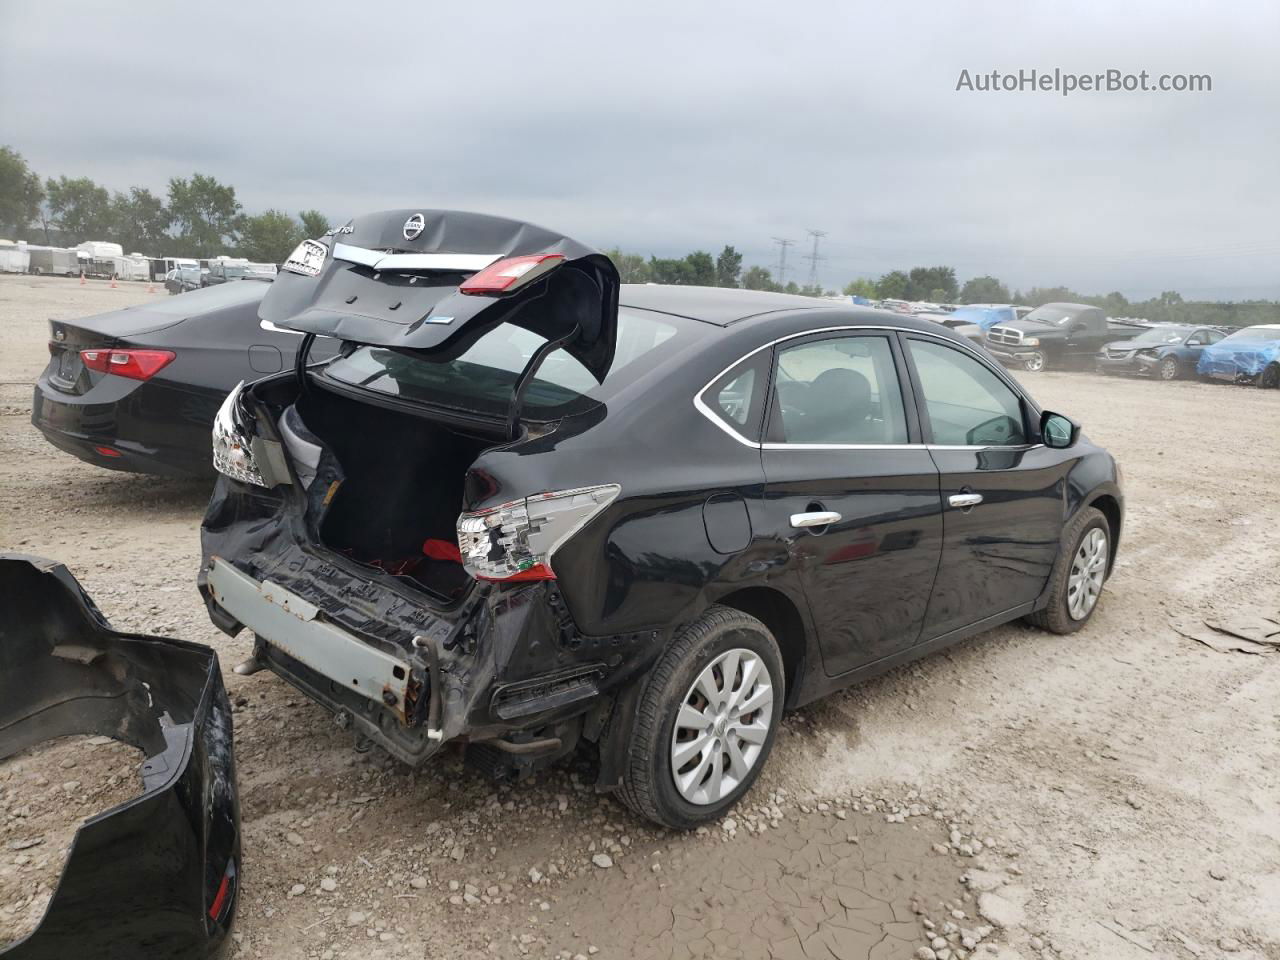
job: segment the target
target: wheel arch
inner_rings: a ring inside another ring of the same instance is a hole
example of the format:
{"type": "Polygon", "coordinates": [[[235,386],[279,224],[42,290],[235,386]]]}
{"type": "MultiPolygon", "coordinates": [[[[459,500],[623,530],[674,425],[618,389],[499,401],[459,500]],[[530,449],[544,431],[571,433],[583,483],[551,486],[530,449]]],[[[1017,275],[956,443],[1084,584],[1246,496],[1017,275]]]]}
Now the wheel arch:
{"type": "Polygon", "coordinates": [[[1087,505],[1099,510],[1107,521],[1110,532],[1109,544],[1108,573],[1113,568],[1117,554],[1123,520],[1123,513],[1119,500],[1113,495],[1109,493],[1101,493],[1088,501],[1087,505]]]}
{"type": "Polygon", "coordinates": [[[737,590],[717,598],[713,603],[741,611],[761,621],[774,637],[782,654],[787,705],[793,704],[801,684],[808,647],[809,634],[800,609],[786,593],[768,586],[753,586],[737,590]]]}

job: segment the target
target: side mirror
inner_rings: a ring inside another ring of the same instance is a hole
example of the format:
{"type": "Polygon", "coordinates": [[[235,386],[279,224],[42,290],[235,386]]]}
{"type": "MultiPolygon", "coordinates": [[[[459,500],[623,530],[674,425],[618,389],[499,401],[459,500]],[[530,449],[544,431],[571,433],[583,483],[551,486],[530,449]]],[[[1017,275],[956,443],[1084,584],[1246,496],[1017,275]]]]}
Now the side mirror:
{"type": "Polygon", "coordinates": [[[1065,449],[1074,445],[1078,441],[1080,430],[1080,425],[1066,416],[1049,411],[1043,411],[1040,421],[1040,433],[1045,446],[1055,449],[1065,449]]]}

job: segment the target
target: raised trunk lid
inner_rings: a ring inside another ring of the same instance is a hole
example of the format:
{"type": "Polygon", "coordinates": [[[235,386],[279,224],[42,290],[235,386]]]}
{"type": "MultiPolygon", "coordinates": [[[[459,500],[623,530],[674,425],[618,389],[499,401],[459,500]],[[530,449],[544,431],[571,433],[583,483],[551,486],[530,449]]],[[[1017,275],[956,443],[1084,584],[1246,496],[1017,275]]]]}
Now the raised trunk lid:
{"type": "Polygon", "coordinates": [[[563,235],[523,222],[467,212],[403,209],[359,216],[323,239],[324,259],[315,276],[286,267],[277,277],[260,307],[259,318],[283,328],[377,346],[408,350],[443,359],[456,358],[485,333],[503,322],[522,326],[551,341],[568,337],[562,346],[602,382],[612,363],[616,339],[619,277],[609,258],[563,235]],[[562,254],[563,264],[512,293],[496,295],[460,293],[462,282],[486,266],[509,257],[562,254]]]}

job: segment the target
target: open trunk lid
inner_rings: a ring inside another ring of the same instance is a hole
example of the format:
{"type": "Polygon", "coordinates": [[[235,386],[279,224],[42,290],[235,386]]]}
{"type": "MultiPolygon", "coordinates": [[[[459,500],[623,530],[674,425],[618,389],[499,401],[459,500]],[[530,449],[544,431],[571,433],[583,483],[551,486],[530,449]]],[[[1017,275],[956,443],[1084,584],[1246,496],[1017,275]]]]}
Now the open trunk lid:
{"type": "Polygon", "coordinates": [[[259,318],[278,327],[360,343],[416,352],[441,360],[457,358],[487,332],[502,323],[516,324],[562,346],[602,382],[612,363],[616,338],[619,277],[609,258],[563,235],[523,222],[479,214],[454,211],[404,209],[371,214],[354,219],[320,240],[304,241],[275,280],[261,305],[259,318]],[[502,293],[464,293],[464,283],[485,269],[512,257],[562,256],[548,272],[502,293]]]}

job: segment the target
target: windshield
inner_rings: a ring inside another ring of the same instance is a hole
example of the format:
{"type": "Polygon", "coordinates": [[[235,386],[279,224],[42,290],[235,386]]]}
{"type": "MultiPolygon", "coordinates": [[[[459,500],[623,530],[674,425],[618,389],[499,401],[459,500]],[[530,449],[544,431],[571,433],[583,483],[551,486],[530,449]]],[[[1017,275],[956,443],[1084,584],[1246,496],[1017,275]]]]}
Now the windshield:
{"type": "MultiPolygon", "coordinates": [[[[361,346],[345,357],[335,358],[324,370],[322,375],[356,386],[405,399],[476,412],[505,415],[519,374],[545,338],[525,329],[504,323],[482,337],[458,359],[438,363],[383,347],[361,346]]],[[[624,309],[619,312],[616,356],[603,385],[578,361],[561,349],[546,358],[525,391],[523,410],[529,416],[551,419],[577,412],[592,401],[601,401],[661,363],[671,359],[711,329],[697,321],[624,309]]]]}
{"type": "Polygon", "coordinates": [[[1252,327],[1239,330],[1220,341],[1237,343],[1247,341],[1280,341],[1280,327],[1252,327]]]}
{"type": "Polygon", "coordinates": [[[1071,320],[1081,316],[1083,312],[1075,309],[1046,305],[1037,308],[1029,313],[1024,319],[1030,321],[1036,321],[1061,326],[1071,320]]]}
{"type": "Polygon", "coordinates": [[[1160,344],[1169,344],[1182,343],[1188,334],[1189,330],[1185,328],[1154,328],[1140,334],[1128,341],[1133,344],[1145,344],[1149,343],[1160,344]]]}

